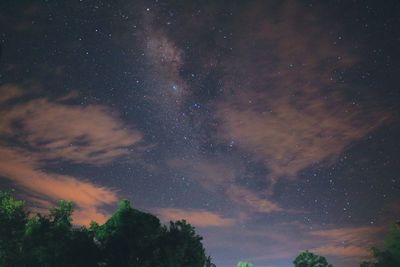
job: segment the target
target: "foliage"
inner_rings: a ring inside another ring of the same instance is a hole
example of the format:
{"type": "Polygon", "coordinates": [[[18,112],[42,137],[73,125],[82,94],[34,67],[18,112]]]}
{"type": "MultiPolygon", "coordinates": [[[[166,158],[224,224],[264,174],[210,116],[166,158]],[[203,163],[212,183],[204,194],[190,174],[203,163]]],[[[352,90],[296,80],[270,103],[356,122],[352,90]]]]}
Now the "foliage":
{"type": "Polygon", "coordinates": [[[212,264],[212,259],[209,255],[206,260],[205,267],[216,267],[216,266],[213,262],[212,264]]]}
{"type": "Polygon", "coordinates": [[[0,266],[18,266],[20,263],[21,254],[21,250],[25,228],[28,219],[28,215],[24,208],[24,202],[19,200],[14,199],[9,192],[0,192],[0,266]]]}
{"type": "Polygon", "coordinates": [[[378,248],[372,248],[372,252],[374,260],[371,262],[364,262],[359,266],[364,267],[396,267],[400,266],[400,230],[398,226],[392,226],[389,233],[385,239],[383,250],[379,250],[378,248]]]}
{"type": "Polygon", "coordinates": [[[19,267],[85,267],[107,266],[114,267],[215,267],[210,258],[205,256],[205,252],[201,242],[202,238],[195,233],[195,229],[189,224],[184,221],[170,222],[169,226],[162,226],[158,218],[150,214],[142,212],[132,208],[127,200],[120,201],[117,211],[102,225],[93,222],[89,228],[74,226],[72,221],[73,207],[72,202],[60,201],[56,207],[51,209],[47,215],[37,214],[32,216],[26,211],[24,202],[16,199],[8,192],[0,192],[0,267],[14,266],[19,267]]]}
{"type": "Polygon", "coordinates": [[[154,250],[157,245],[157,240],[160,236],[161,225],[158,219],[152,215],[131,208],[127,199],[120,202],[117,212],[103,225],[99,226],[92,225],[92,228],[99,243],[104,263],[108,266],[153,266],[154,250]]]}
{"type": "Polygon", "coordinates": [[[184,221],[170,222],[169,228],[164,226],[162,230],[160,241],[160,246],[159,257],[165,263],[159,262],[160,266],[168,266],[183,267],[187,266],[198,267],[206,266],[207,259],[201,242],[202,238],[196,234],[194,228],[183,220],[184,221]]]}
{"type": "Polygon", "coordinates": [[[296,257],[293,263],[294,263],[295,267],[332,267],[332,265],[328,264],[327,260],[323,257],[312,253],[308,251],[303,251],[296,257]]]}
{"type": "Polygon", "coordinates": [[[73,266],[96,266],[97,254],[97,249],[93,241],[93,235],[85,228],[74,228],[72,224],[72,217],[73,207],[72,203],[64,201],[60,201],[57,207],[50,210],[49,215],[45,216],[40,214],[37,214],[29,219],[25,227],[24,241],[22,246],[23,260],[24,263],[20,266],[41,266],[45,267],[58,266],[62,267],[73,266]]]}
{"type": "Polygon", "coordinates": [[[241,262],[238,262],[237,267],[252,267],[254,266],[250,263],[244,262],[239,261],[241,262]]]}

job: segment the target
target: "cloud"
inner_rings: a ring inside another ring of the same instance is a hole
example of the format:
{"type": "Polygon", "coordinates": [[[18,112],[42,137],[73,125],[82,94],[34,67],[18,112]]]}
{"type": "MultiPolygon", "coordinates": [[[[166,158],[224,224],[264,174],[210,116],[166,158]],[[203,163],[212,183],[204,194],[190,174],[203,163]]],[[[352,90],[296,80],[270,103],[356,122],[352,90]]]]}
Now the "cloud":
{"type": "Polygon", "coordinates": [[[104,223],[109,219],[110,215],[111,214],[102,211],[97,208],[99,207],[81,207],[74,211],[73,218],[73,223],[79,225],[90,225],[91,222],[96,222],[100,224],[104,223]]]}
{"type": "Polygon", "coordinates": [[[228,198],[248,212],[270,213],[274,212],[285,211],[279,205],[255,192],[242,186],[236,184],[234,179],[238,176],[244,175],[244,169],[242,164],[230,163],[216,159],[214,160],[210,160],[199,158],[192,160],[183,160],[179,159],[169,160],[169,166],[183,173],[196,181],[205,189],[211,192],[221,193],[227,196],[228,198]]]}
{"type": "MultiPolygon", "coordinates": [[[[74,177],[46,171],[46,161],[62,163],[66,161],[83,164],[102,165],[131,155],[135,146],[143,139],[139,132],[124,125],[112,111],[106,107],[98,105],[81,106],[77,105],[69,105],[43,98],[36,98],[15,103],[11,106],[0,110],[0,176],[11,181],[28,192],[27,199],[33,200],[39,209],[47,208],[51,204],[61,199],[72,201],[78,206],[74,216],[75,223],[86,224],[93,220],[104,222],[108,214],[103,211],[104,206],[117,202],[117,195],[114,190],[74,177]],[[15,144],[11,148],[10,143],[15,144]]],[[[22,95],[22,90],[17,86],[10,85],[1,87],[7,100],[22,95]]]]}
{"type": "Polygon", "coordinates": [[[204,159],[198,158],[194,160],[190,160],[174,159],[169,161],[168,164],[171,167],[181,172],[195,180],[200,184],[207,190],[213,192],[217,192],[225,189],[228,185],[233,183],[236,175],[237,169],[227,165],[222,162],[214,161],[214,162],[204,159]]]}
{"type": "Polygon", "coordinates": [[[310,232],[311,236],[314,236],[322,240],[321,245],[310,249],[314,252],[324,255],[330,255],[340,257],[346,257],[362,259],[368,259],[371,255],[370,248],[375,245],[374,242],[378,236],[381,236],[383,229],[379,227],[370,227],[365,226],[363,227],[357,227],[339,228],[324,230],[310,232]]]}
{"type": "Polygon", "coordinates": [[[355,227],[341,228],[337,228],[325,230],[321,230],[313,231],[312,234],[313,235],[320,237],[336,240],[341,242],[362,243],[365,241],[365,238],[374,234],[381,232],[383,229],[379,227],[362,226],[364,227],[355,227]]]}
{"type": "Polygon", "coordinates": [[[263,213],[268,213],[275,212],[284,211],[279,205],[265,198],[260,197],[259,195],[249,190],[239,186],[231,185],[227,190],[227,194],[231,200],[253,211],[263,213]]]}
{"type": "Polygon", "coordinates": [[[380,227],[364,226],[333,228],[322,230],[310,230],[310,225],[294,221],[286,223],[278,222],[272,222],[265,224],[265,221],[253,222],[244,227],[239,223],[235,224],[234,228],[209,229],[205,235],[208,246],[221,251],[232,249],[232,252],[239,251],[244,255],[245,259],[256,264],[264,264],[276,262],[276,260],[286,260],[291,263],[295,256],[306,249],[314,253],[327,257],[328,261],[336,266],[355,266],[364,260],[368,260],[371,254],[370,247],[376,245],[375,241],[381,239],[382,233],[380,227]]]}
{"type": "Polygon", "coordinates": [[[125,156],[131,153],[129,148],[141,141],[142,135],[133,129],[129,129],[106,107],[98,105],[81,106],[71,105],[65,105],[42,98],[23,103],[6,110],[0,111],[0,130],[3,136],[10,138],[18,138],[18,141],[26,143],[32,148],[40,151],[39,156],[45,159],[61,159],[79,163],[102,164],[108,163],[119,157],[125,156]]]}
{"type": "Polygon", "coordinates": [[[345,103],[338,103],[334,108],[318,97],[310,97],[306,100],[297,99],[297,103],[293,103],[289,96],[283,95],[270,101],[267,93],[259,93],[236,98],[230,102],[220,104],[218,112],[223,122],[220,131],[223,137],[229,140],[234,140],[242,149],[252,152],[266,163],[275,179],[282,176],[294,176],[303,169],[324,160],[337,157],[354,141],[359,139],[382,124],[386,118],[375,115],[366,116],[364,112],[345,103]]]}
{"type": "Polygon", "coordinates": [[[3,103],[16,98],[23,95],[23,90],[19,87],[15,85],[11,84],[8,84],[0,86],[0,103],[3,103]]]}
{"type": "Polygon", "coordinates": [[[337,74],[353,66],[358,60],[338,39],[326,34],[327,30],[315,24],[315,16],[303,10],[292,2],[288,2],[279,9],[276,15],[266,18],[262,10],[252,9],[251,17],[244,12],[245,21],[237,34],[238,41],[233,50],[238,52],[224,62],[224,97],[215,103],[216,114],[220,124],[216,127],[223,141],[233,141],[243,150],[253,154],[258,159],[264,161],[270,172],[269,179],[273,182],[282,177],[295,177],[301,170],[322,162],[335,159],[353,143],[379,127],[391,117],[379,108],[367,110],[359,103],[348,100],[344,86],[337,74]]]}
{"type": "Polygon", "coordinates": [[[235,220],[230,218],[225,218],[221,216],[221,215],[217,213],[204,210],[200,210],[169,208],[161,208],[155,210],[155,213],[159,215],[163,220],[168,221],[182,220],[183,219],[187,221],[191,224],[195,226],[202,227],[224,227],[233,225],[235,222],[235,220]]]}
{"type": "Polygon", "coordinates": [[[34,154],[27,153],[13,149],[4,147],[0,147],[0,176],[8,179],[32,193],[38,196],[35,202],[40,201],[39,206],[51,203],[46,201],[43,202],[42,198],[50,198],[53,202],[62,199],[74,202],[77,206],[77,210],[74,216],[74,222],[80,224],[87,224],[92,220],[96,220],[100,223],[105,222],[106,214],[100,209],[104,205],[111,204],[117,201],[117,196],[114,191],[94,184],[86,181],[82,181],[74,177],[45,172],[41,170],[39,163],[34,154]]]}
{"type": "MultiPolygon", "coordinates": [[[[252,262],[258,266],[268,264],[274,265],[274,261],[280,260],[284,260],[290,263],[298,252],[309,245],[308,240],[307,231],[308,227],[293,220],[289,223],[275,222],[272,220],[267,223],[264,221],[239,221],[231,228],[227,228],[207,229],[205,236],[205,242],[207,242],[207,247],[217,250],[221,253],[225,252],[229,255],[235,255],[236,260],[240,259],[252,262]]],[[[314,238],[311,243],[315,241],[314,238]]]]}
{"type": "Polygon", "coordinates": [[[371,251],[368,249],[364,247],[357,246],[351,245],[329,245],[327,246],[323,246],[313,249],[312,252],[322,255],[330,255],[344,257],[350,257],[367,258],[371,255],[371,251]]]}

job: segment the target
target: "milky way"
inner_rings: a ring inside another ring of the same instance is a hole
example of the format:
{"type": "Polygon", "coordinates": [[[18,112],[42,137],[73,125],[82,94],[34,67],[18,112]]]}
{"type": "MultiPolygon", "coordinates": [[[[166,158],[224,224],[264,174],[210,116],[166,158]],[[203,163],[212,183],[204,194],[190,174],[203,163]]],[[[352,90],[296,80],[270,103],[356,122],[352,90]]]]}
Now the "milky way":
{"type": "Polygon", "coordinates": [[[88,224],[92,219],[102,223],[114,210],[119,199],[128,198],[136,208],[157,214],[164,221],[186,218],[204,238],[205,247],[218,267],[231,267],[241,260],[251,261],[255,266],[288,267],[299,251],[308,249],[324,256],[337,267],[356,266],[370,255],[369,247],[378,243],[388,225],[400,218],[400,159],[399,89],[400,51],[400,4],[396,1],[331,1],[327,3],[318,1],[48,1],[6,1],[0,4],[0,40],[2,52],[0,64],[0,189],[13,188],[35,210],[42,211],[62,198],[76,202],[75,224],[88,224]]]}

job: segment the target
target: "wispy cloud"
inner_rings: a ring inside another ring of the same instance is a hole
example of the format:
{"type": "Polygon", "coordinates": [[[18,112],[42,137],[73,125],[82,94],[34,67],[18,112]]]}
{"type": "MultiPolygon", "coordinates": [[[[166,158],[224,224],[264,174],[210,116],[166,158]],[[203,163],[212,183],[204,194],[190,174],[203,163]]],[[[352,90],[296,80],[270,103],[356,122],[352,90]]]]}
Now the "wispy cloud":
{"type": "Polygon", "coordinates": [[[87,224],[92,220],[96,220],[101,223],[105,221],[106,213],[100,208],[104,205],[111,204],[117,201],[117,195],[113,190],[97,185],[87,181],[82,181],[75,177],[50,173],[43,171],[37,159],[34,154],[28,153],[5,147],[0,147],[0,176],[9,179],[19,187],[22,187],[30,193],[37,195],[37,199],[35,200],[35,204],[40,206],[52,203],[42,199],[49,199],[55,201],[62,199],[72,201],[77,205],[77,210],[74,218],[74,222],[80,224],[87,224]]]}
{"type": "Polygon", "coordinates": [[[205,159],[197,158],[193,160],[172,159],[168,161],[168,165],[195,180],[207,190],[213,192],[219,192],[224,191],[228,185],[234,183],[237,168],[233,168],[232,166],[228,165],[223,162],[217,161],[212,162],[212,161],[205,159]]]}
{"type": "Polygon", "coordinates": [[[272,178],[278,178],[282,176],[294,176],[303,169],[319,162],[337,157],[354,141],[358,140],[384,122],[386,117],[381,117],[376,114],[366,115],[363,111],[337,99],[324,100],[323,98],[309,96],[304,100],[299,99],[293,100],[289,95],[283,95],[270,100],[267,93],[256,93],[238,97],[229,102],[222,103],[219,107],[219,112],[223,124],[220,129],[222,136],[229,140],[235,140],[242,149],[251,152],[264,161],[271,171],[272,178]],[[330,105],[335,102],[334,106],[330,105]]]}
{"type": "Polygon", "coordinates": [[[330,255],[344,257],[355,257],[363,259],[370,257],[371,253],[371,251],[367,248],[363,246],[349,245],[343,245],[337,244],[335,245],[327,245],[315,248],[312,251],[315,253],[322,255],[330,255]]]}
{"type": "Polygon", "coordinates": [[[168,221],[182,220],[183,219],[195,226],[202,227],[224,227],[233,225],[235,222],[235,220],[231,218],[226,218],[217,213],[209,211],[203,210],[184,209],[170,208],[161,208],[155,210],[155,213],[159,215],[163,220],[168,221]]]}
{"type": "MultiPolygon", "coordinates": [[[[61,163],[65,161],[83,164],[99,165],[109,163],[116,159],[130,155],[135,145],[141,141],[141,134],[137,131],[126,126],[106,107],[98,105],[81,106],[77,105],[69,105],[49,100],[45,98],[37,98],[16,103],[0,110],[0,142],[5,143],[0,145],[0,176],[10,180],[18,186],[35,195],[34,202],[42,206],[61,199],[73,201],[77,206],[77,210],[75,214],[75,223],[87,224],[91,219],[103,222],[107,215],[103,210],[104,205],[108,205],[117,201],[117,195],[114,190],[74,177],[46,171],[45,164],[49,159],[61,163]],[[11,140],[14,146],[4,145],[7,141],[11,140]]],[[[7,100],[20,96],[23,90],[16,86],[9,86],[1,88],[5,95],[9,96],[7,100]]]]}
{"type": "Polygon", "coordinates": [[[322,254],[343,257],[348,257],[362,259],[368,259],[371,255],[370,248],[376,244],[373,243],[378,235],[382,235],[383,229],[379,227],[365,227],[359,227],[337,228],[325,230],[314,231],[310,233],[313,236],[323,239],[324,244],[311,249],[315,252],[322,254]]]}
{"type": "Polygon", "coordinates": [[[307,250],[327,258],[329,262],[341,267],[357,266],[363,260],[369,259],[370,255],[370,247],[376,245],[375,241],[381,239],[382,233],[382,228],[371,226],[337,227],[326,227],[326,229],[316,230],[310,230],[310,225],[295,221],[287,223],[277,223],[253,222],[242,226],[239,222],[231,228],[208,229],[206,240],[211,248],[222,251],[229,250],[234,246],[233,251],[240,251],[242,258],[257,264],[274,264],[278,260],[283,261],[287,261],[288,264],[292,262],[296,255],[302,251],[307,250]]]}
{"type": "Polygon", "coordinates": [[[232,201],[239,204],[239,205],[243,206],[248,210],[263,213],[268,213],[275,212],[284,211],[278,204],[273,202],[269,200],[265,197],[261,197],[254,192],[239,186],[231,185],[227,190],[227,194],[232,201]]]}
{"type": "Polygon", "coordinates": [[[98,105],[81,106],[73,105],[67,105],[55,102],[51,102],[46,98],[32,100],[15,106],[9,109],[0,111],[0,130],[3,137],[16,138],[19,142],[23,142],[40,152],[39,157],[46,159],[61,159],[79,163],[102,164],[107,163],[118,157],[125,156],[132,152],[128,149],[142,140],[141,134],[137,131],[133,129],[129,129],[106,107],[98,105]]]}
{"type": "Polygon", "coordinates": [[[177,159],[169,161],[169,165],[176,170],[181,172],[198,182],[205,189],[211,192],[219,193],[224,195],[234,203],[247,212],[269,213],[286,211],[276,203],[268,199],[267,196],[263,195],[239,185],[235,181],[236,177],[243,175],[243,166],[240,164],[230,163],[220,160],[213,161],[199,158],[196,158],[191,160],[183,160],[177,159]]]}
{"type": "Polygon", "coordinates": [[[255,8],[251,10],[252,17],[245,15],[246,23],[240,26],[239,41],[233,50],[234,56],[224,62],[225,75],[224,80],[225,96],[216,103],[217,116],[221,125],[217,126],[221,138],[226,141],[234,141],[241,149],[251,153],[260,160],[264,161],[270,171],[269,179],[273,182],[282,177],[295,177],[301,170],[323,161],[335,159],[353,143],[380,126],[388,119],[389,115],[378,108],[367,110],[359,103],[346,99],[344,86],[338,73],[351,67],[357,62],[357,57],[342,45],[342,41],[328,34],[326,30],[316,24],[314,15],[303,10],[294,3],[289,1],[280,8],[276,15],[268,18],[255,8]]]}
{"type": "Polygon", "coordinates": [[[23,90],[19,87],[15,85],[11,84],[8,84],[0,86],[0,103],[3,103],[9,100],[14,99],[18,97],[23,95],[23,90]]]}

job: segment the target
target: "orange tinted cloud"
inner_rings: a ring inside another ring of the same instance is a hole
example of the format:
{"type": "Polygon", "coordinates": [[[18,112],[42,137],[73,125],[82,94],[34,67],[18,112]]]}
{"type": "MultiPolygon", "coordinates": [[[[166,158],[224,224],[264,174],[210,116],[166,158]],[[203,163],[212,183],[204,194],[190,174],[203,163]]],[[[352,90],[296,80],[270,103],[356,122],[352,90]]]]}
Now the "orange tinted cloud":
{"type": "Polygon", "coordinates": [[[356,227],[338,228],[323,230],[309,231],[309,225],[295,222],[286,225],[280,224],[272,224],[262,229],[243,229],[239,234],[243,240],[246,238],[252,241],[248,244],[256,256],[252,257],[251,260],[260,260],[286,258],[292,257],[302,251],[306,249],[314,253],[327,257],[329,262],[336,259],[335,266],[355,266],[364,260],[368,260],[371,255],[370,248],[375,245],[376,240],[381,238],[382,232],[382,228],[369,226],[361,227],[356,227]],[[260,248],[260,244],[257,242],[257,238],[268,240],[273,240],[273,242],[260,248]]]}
{"type": "Polygon", "coordinates": [[[73,223],[79,225],[90,225],[91,222],[96,222],[100,224],[104,223],[109,219],[110,215],[110,214],[100,211],[97,207],[93,208],[85,207],[84,208],[80,208],[74,211],[73,218],[73,223]]]}
{"type": "Polygon", "coordinates": [[[310,249],[314,252],[324,255],[330,255],[334,256],[355,258],[362,259],[366,259],[371,256],[371,247],[375,245],[376,237],[382,234],[382,228],[378,227],[369,227],[355,227],[331,229],[310,232],[311,236],[318,237],[324,244],[320,246],[310,249]]]}
{"type": "Polygon", "coordinates": [[[354,65],[357,59],[341,42],[329,35],[325,29],[314,24],[315,16],[299,7],[293,2],[288,2],[273,17],[266,17],[261,11],[251,9],[251,17],[244,15],[246,19],[238,33],[241,40],[233,50],[234,55],[224,62],[225,74],[224,81],[225,93],[224,98],[216,102],[217,117],[220,123],[217,127],[221,138],[225,141],[234,141],[241,149],[251,153],[259,159],[264,161],[270,172],[269,178],[274,182],[281,177],[294,177],[302,170],[315,164],[336,158],[353,143],[379,127],[388,120],[389,115],[379,109],[365,109],[361,104],[348,100],[344,94],[344,84],[340,83],[340,78],[335,74],[354,65]]]}
{"type": "Polygon", "coordinates": [[[298,100],[295,105],[289,96],[284,95],[272,100],[267,99],[269,95],[261,92],[235,99],[230,102],[221,104],[218,111],[223,123],[220,130],[225,139],[234,139],[242,149],[252,152],[267,164],[275,178],[282,176],[294,176],[303,169],[324,160],[336,157],[346,149],[353,141],[358,140],[379,126],[385,121],[386,117],[379,117],[376,113],[366,116],[364,111],[355,108],[344,102],[338,102],[336,106],[331,106],[322,99],[310,96],[307,100],[298,100]]]}
{"type": "Polygon", "coordinates": [[[248,212],[249,211],[253,212],[268,213],[275,212],[284,210],[279,205],[259,194],[242,186],[235,185],[235,177],[242,175],[242,166],[239,164],[208,160],[199,158],[194,159],[196,160],[185,160],[177,159],[168,161],[170,166],[195,180],[208,191],[221,193],[248,212]]]}
{"type": "Polygon", "coordinates": [[[12,99],[16,98],[22,95],[23,93],[22,89],[17,86],[11,84],[8,84],[0,86],[0,103],[5,102],[12,99]]]}
{"type": "Polygon", "coordinates": [[[237,168],[234,168],[221,162],[214,162],[209,160],[197,158],[198,159],[192,160],[173,159],[168,162],[171,167],[178,170],[184,174],[195,180],[206,189],[213,192],[224,190],[229,184],[233,183],[236,174],[237,168]]]}
{"type": "MultiPolygon", "coordinates": [[[[98,220],[99,223],[104,222],[106,214],[102,211],[101,206],[114,203],[118,200],[115,191],[94,184],[86,181],[82,181],[70,176],[54,174],[41,171],[34,154],[30,154],[4,147],[0,147],[0,176],[8,179],[17,185],[38,196],[38,200],[41,197],[49,198],[55,202],[62,199],[74,202],[77,206],[77,210],[74,218],[76,223],[88,223],[92,220],[98,220]]],[[[44,202],[45,204],[50,202],[44,202]]]]}
{"type": "Polygon", "coordinates": [[[141,134],[133,129],[129,129],[117,118],[112,113],[108,108],[99,105],[79,106],[64,105],[56,102],[51,102],[46,99],[37,99],[21,104],[19,104],[10,109],[1,111],[0,128],[1,134],[11,137],[15,137],[16,132],[24,133],[18,136],[21,141],[27,143],[32,147],[41,151],[40,157],[51,159],[62,159],[80,163],[101,164],[107,163],[118,157],[125,156],[130,153],[129,148],[141,141],[141,134]],[[15,127],[15,123],[18,123],[18,128],[15,127]]]}
{"type": "MultiPolygon", "coordinates": [[[[44,169],[46,160],[74,162],[84,164],[92,164],[96,165],[109,163],[116,159],[129,156],[137,143],[141,141],[141,134],[135,130],[127,127],[106,107],[98,105],[81,106],[77,105],[68,105],[42,98],[17,103],[10,107],[0,109],[0,176],[10,180],[18,186],[23,188],[31,195],[26,197],[32,200],[41,210],[50,204],[62,199],[75,202],[77,208],[74,217],[75,223],[86,224],[91,220],[95,220],[101,223],[105,221],[107,215],[103,210],[104,206],[117,202],[117,194],[111,189],[75,177],[48,172],[44,169]],[[12,147],[1,144],[7,139],[15,140],[16,146],[12,147]]],[[[22,95],[20,87],[10,85],[6,88],[2,87],[7,100],[22,95]]]]}
{"type": "Polygon", "coordinates": [[[235,220],[230,218],[225,218],[217,213],[212,212],[204,210],[193,210],[170,208],[162,208],[154,211],[164,220],[167,221],[185,220],[191,224],[195,226],[202,227],[220,227],[229,226],[234,224],[235,220]]]}
{"type": "Polygon", "coordinates": [[[264,198],[255,193],[254,192],[239,186],[232,185],[227,189],[227,193],[228,197],[238,204],[243,206],[253,211],[263,213],[268,213],[282,211],[284,210],[277,204],[271,201],[264,197],[264,198]]]}
{"type": "Polygon", "coordinates": [[[321,255],[330,255],[344,257],[349,257],[368,258],[371,254],[371,252],[369,248],[352,245],[341,245],[337,244],[339,245],[332,245],[322,246],[314,249],[311,251],[321,255]]]}
{"type": "Polygon", "coordinates": [[[341,228],[324,230],[314,231],[311,233],[316,236],[327,238],[340,241],[353,242],[361,243],[365,241],[366,238],[370,236],[381,232],[383,228],[377,227],[373,227],[366,226],[362,227],[357,227],[341,228]]]}

